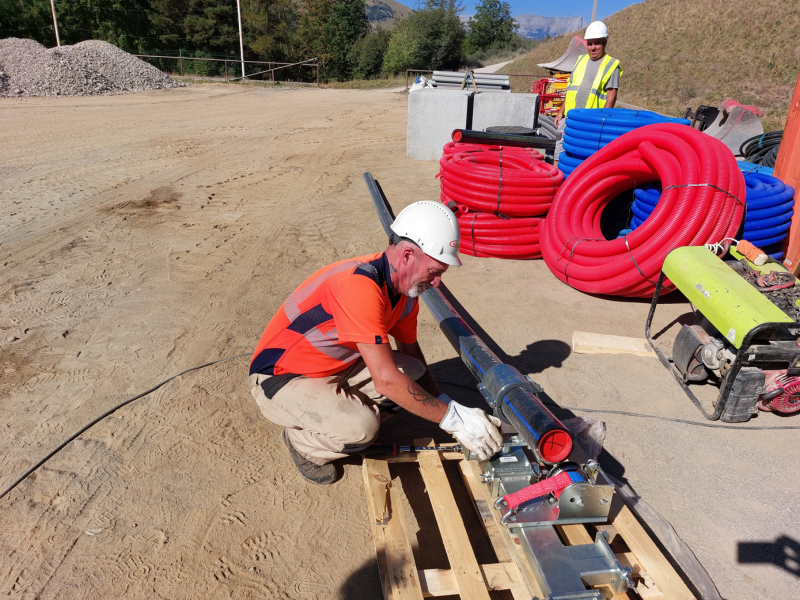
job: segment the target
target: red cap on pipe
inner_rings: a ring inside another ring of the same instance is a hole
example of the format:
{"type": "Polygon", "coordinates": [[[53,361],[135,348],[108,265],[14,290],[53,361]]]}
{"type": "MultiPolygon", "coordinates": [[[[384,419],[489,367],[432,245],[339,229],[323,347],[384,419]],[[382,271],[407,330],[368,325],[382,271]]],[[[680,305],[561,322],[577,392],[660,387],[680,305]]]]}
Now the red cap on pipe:
{"type": "Polygon", "coordinates": [[[455,142],[460,142],[462,138],[462,134],[461,130],[457,129],[452,132],[452,141],[455,142]]]}
{"type": "Polygon", "coordinates": [[[539,453],[542,459],[550,463],[556,463],[565,459],[571,452],[573,443],[570,435],[566,432],[562,430],[553,430],[546,433],[541,439],[538,446],[539,453]]]}

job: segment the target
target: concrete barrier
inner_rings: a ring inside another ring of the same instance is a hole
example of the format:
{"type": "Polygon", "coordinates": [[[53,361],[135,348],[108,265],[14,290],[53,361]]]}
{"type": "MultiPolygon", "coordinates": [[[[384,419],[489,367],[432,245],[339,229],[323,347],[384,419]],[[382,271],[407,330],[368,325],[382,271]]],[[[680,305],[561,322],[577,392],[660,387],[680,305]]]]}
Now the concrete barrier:
{"type": "Polygon", "coordinates": [[[407,148],[407,156],[415,160],[439,160],[444,145],[451,140],[451,134],[454,129],[471,127],[471,107],[474,91],[422,89],[408,93],[407,148]]]}
{"type": "Polygon", "coordinates": [[[473,105],[472,126],[473,130],[484,131],[487,127],[496,126],[512,126],[533,127],[537,96],[534,94],[514,93],[509,94],[477,93],[474,99],[473,105]]]}

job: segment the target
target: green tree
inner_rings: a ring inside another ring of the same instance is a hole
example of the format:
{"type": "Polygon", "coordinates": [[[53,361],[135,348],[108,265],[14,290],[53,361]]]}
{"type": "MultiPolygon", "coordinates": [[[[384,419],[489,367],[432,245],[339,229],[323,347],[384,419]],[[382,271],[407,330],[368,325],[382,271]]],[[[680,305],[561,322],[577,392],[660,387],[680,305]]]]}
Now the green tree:
{"type": "Polygon", "coordinates": [[[492,47],[497,48],[504,47],[511,43],[515,35],[516,24],[510,13],[510,3],[499,0],[483,0],[476,7],[476,14],[469,19],[468,25],[469,31],[466,37],[465,48],[469,54],[479,50],[487,50],[492,47]]]}
{"type": "Polygon", "coordinates": [[[352,47],[360,39],[367,35],[369,28],[369,23],[366,16],[366,6],[364,0],[335,0],[330,18],[323,28],[323,33],[328,51],[328,61],[324,66],[326,78],[330,77],[342,81],[349,79],[351,75],[351,63],[348,57],[352,47]]]}
{"type": "Polygon", "coordinates": [[[46,46],[55,46],[56,43],[49,3],[42,0],[0,0],[0,38],[13,37],[34,39],[46,46]]]}
{"type": "Polygon", "coordinates": [[[218,0],[189,0],[188,7],[188,13],[183,22],[184,36],[190,47],[198,50],[220,52],[234,56],[239,55],[239,36],[236,6],[234,2],[222,2],[218,0]]]}
{"type": "Polygon", "coordinates": [[[413,14],[399,23],[392,34],[384,59],[383,71],[388,74],[399,74],[408,69],[457,70],[464,62],[464,44],[465,32],[456,9],[439,8],[426,8],[413,14]]]}
{"type": "Polygon", "coordinates": [[[242,0],[242,16],[243,34],[246,55],[252,59],[282,62],[290,62],[294,57],[294,36],[298,21],[297,7],[292,0],[242,0]]]}
{"type": "Polygon", "coordinates": [[[383,29],[379,29],[358,40],[352,47],[348,56],[351,66],[352,74],[355,79],[370,79],[379,77],[381,73],[385,54],[391,37],[391,31],[383,29]]]}

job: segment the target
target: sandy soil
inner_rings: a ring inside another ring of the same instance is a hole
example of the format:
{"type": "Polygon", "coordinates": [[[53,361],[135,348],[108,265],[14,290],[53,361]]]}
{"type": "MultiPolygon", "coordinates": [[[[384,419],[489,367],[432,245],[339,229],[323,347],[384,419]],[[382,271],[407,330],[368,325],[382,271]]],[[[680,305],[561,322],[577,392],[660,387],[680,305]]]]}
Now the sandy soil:
{"type": "MultiPolygon", "coordinates": [[[[437,197],[436,165],[405,158],[406,96],[350,90],[273,90],[216,84],[118,97],[0,101],[0,373],[0,490],[84,423],[124,399],[192,365],[252,351],[268,319],[294,287],[312,271],[332,261],[380,250],[385,240],[360,176],[371,170],[397,209],[417,199],[437,197]]],[[[295,473],[275,427],[262,418],[246,387],[247,357],[189,373],[95,426],[0,502],[0,595],[13,598],[377,598],[379,587],[358,458],[343,464],[341,481],[330,487],[307,486],[295,473]]],[[[800,458],[796,432],[711,429],[605,414],[608,430],[603,465],[626,480],[673,524],[709,571],[725,598],[774,599],[800,596],[796,466],[800,458]]],[[[647,303],[592,298],[560,284],[541,261],[509,262],[464,258],[465,267],[447,273],[446,283],[501,356],[542,383],[550,397],[564,406],[603,408],[703,420],[667,373],[653,358],[572,355],[568,345],[574,330],[642,336],[647,303]]],[[[438,377],[473,384],[471,377],[423,309],[419,338],[438,377]]],[[[381,434],[385,441],[407,441],[415,435],[436,435],[436,426],[402,415],[381,434]]],[[[415,524],[413,534],[419,568],[443,567],[434,533],[415,524]]],[[[408,513],[414,524],[431,520],[422,484],[407,472],[408,513]]],[[[676,300],[660,308],[656,326],[666,347],[688,305],[676,300]]],[[[448,386],[452,396],[478,405],[478,394],[448,386]]],[[[766,414],[755,421],[758,425],[800,423],[766,414]]]]}

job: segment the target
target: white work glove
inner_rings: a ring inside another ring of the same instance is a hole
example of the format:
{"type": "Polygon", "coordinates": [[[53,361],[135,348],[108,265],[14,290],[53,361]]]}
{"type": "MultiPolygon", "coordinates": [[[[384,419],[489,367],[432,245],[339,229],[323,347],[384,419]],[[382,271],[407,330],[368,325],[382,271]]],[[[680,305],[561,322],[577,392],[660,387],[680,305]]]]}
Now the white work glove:
{"type": "MultiPolygon", "coordinates": [[[[502,435],[498,428],[501,424],[500,419],[486,414],[483,410],[476,408],[471,408],[461,405],[447,397],[448,409],[440,424],[441,428],[452,435],[466,448],[477,454],[480,460],[486,460],[496,453],[501,449],[503,441],[502,435]]],[[[440,395],[440,400],[444,401],[440,395]]]]}

